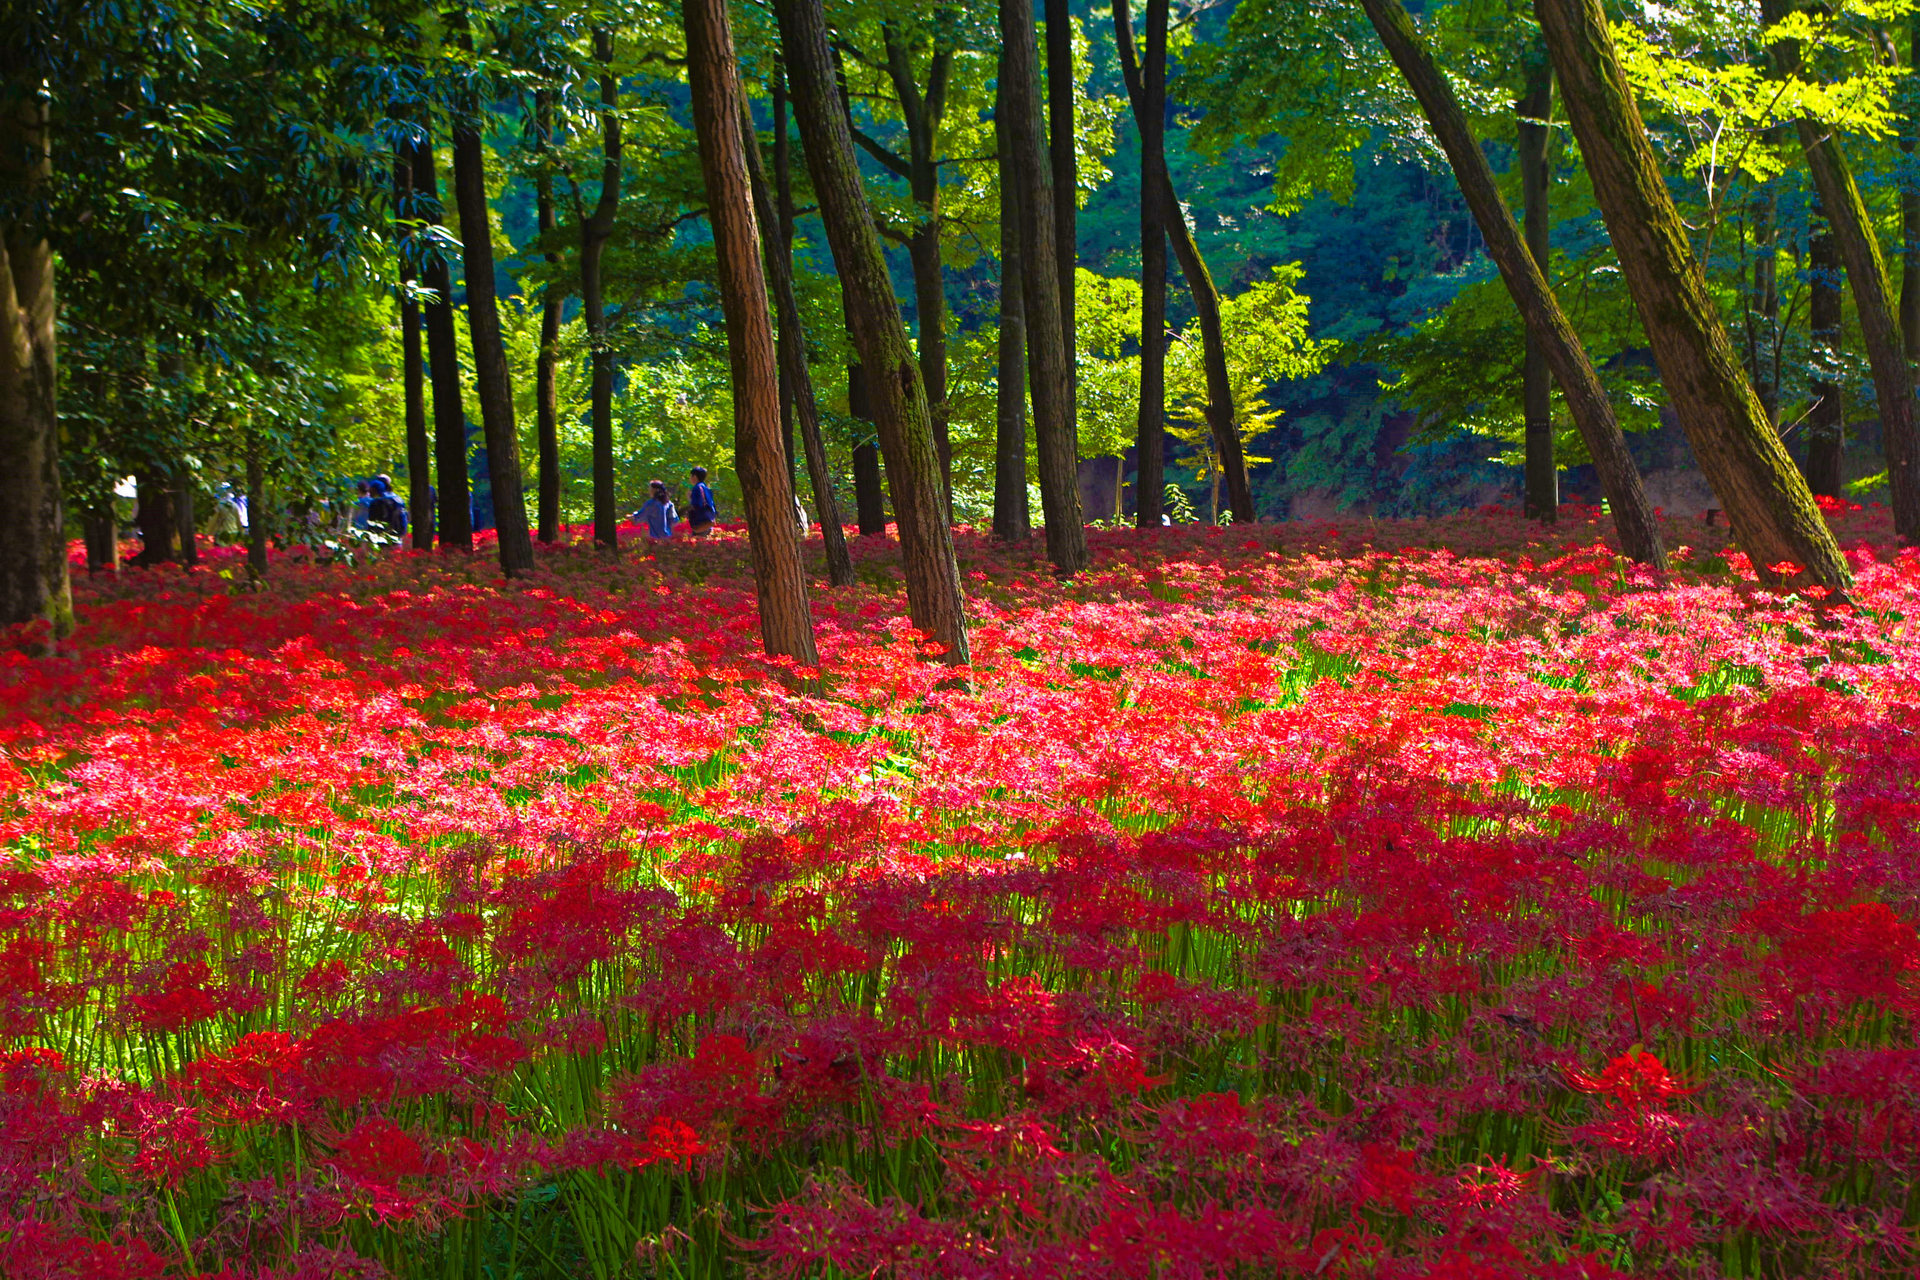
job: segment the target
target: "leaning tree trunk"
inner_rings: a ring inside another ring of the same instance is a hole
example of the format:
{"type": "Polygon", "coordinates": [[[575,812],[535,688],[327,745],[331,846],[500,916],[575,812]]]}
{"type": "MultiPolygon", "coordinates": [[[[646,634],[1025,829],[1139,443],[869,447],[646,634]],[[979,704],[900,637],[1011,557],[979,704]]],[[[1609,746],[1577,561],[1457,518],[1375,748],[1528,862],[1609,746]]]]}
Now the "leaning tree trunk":
{"type": "Polygon", "coordinates": [[[620,191],[623,150],[621,123],[618,114],[618,79],[613,70],[613,35],[608,27],[596,27],[593,32],[596,59],[601,63],[600,84],[603,161],[598,196],[593,212],[583,220],[581,266],[584,316],[590,344],[592,485],[594,536],[597,545],[608,550],[617,549],[618,516],[615,489],[612,420],[613,361],[605,314],[602,262],[606,244],[613,232],[620,191]]]}
{"type": "MultiPolygon", "coordinates": [[[[1205,416],[1228,493],[1229,508],[1235,520],[1247,524],[1257,519],[1238,429],[1225,350],[1220,294],[1182,212],[1163,154],[1159,177],[1163,225],[1192,297],[1201,334],[1202,366],[1208,395],[1205,416]]],[[[1116,35],[1120,63],[1134,117],[1143,130],[1144,83],[1131,35],[1131,18],[1124,0],[1115,3],[1116,35]]]]}
{"type": "MultiPolygon", "coordinates": [[[[1876,392],[1897,538],[1910,545],[1920,541],[1920,425],[1916,420],[1914,373],[1893,307],[1891,290],[1878,239],[1836,131],[1802,117],[1796,124],[1824,213],[1849,280],[1876,392]]],[[[1795,74],[1800,67],[1798,44],[1788,40],[1774,47],[1782,71],[1795,74]]],[[[1794,7],[1790,0],[1763,0],[1763,15],[1770,24],[1786,18],[1794,7]]]]}
{"type": "Polygon", "coordinates": [[[732,378],[736,460],[748,525],[763,645],[768,654],[788,656],[806,668],[819,666],[807,588],[793,513],[794,503],[780,437],[777,367],[762,264],[762,248],[740,122],[747,107],[741,88],[726,0],[684,0],[683,14],[694,122],[717,261],[717,279],[727,335],[732,378]]]}
{"type": "MultiPolygon", "coordinates": [[[[495,525],[501,568],[508,578],[529,574],[534,564],[525,506],[511,379],[500,323],[477,96],[468,92],[453,131],[454,182],[460,222],[469,327],[483,431],[487,448],[495,525]]],[[[455,9],[453,18],[463,43],[470,45],[464,9],[455,9]]]]}
{"type": "MultiPolygon", "coordinates": [[[[539,350],[536,358],[537,520],[539,541],[550,544],[557,540],[560,526],[560,465],[557,376],[558,346],[564,300],[555,281],[549,281],[542,291],[542,313],[539,350]]],[[[552,108],[550,92],[541,89],[535,93],[536,126],[542,155],[536,178],[536,212],[538,233],[545,240],[556,228],[551,175],[546,163],[552,140],[552,108]]],[[[544,257],[557,274],[561,255],[550,249],[544,257]]]]}
{"type": "MultiPolygon", "coordinates": [[[[1000,170],[1000,288],[997,356],[993,531],[996,538],[1010,542],[1023,541],[1032,535],[1027,476],[1025,309],[1020,241],[1021,217],[1008,157],[1010,146],[1004,110],[996,101],[996,133],[1000,170]]],[[[997,78],[1004,94],[1004,53],[1001,72],[997,78]]]]}
{"type": "Polygon", "coordinates": [[[1055,234],[1055,198],[1040,121],[1036,37],[1031,10],[1025,0],[1000,0],[1000,26],[1004,87],[1002,97],[1015,192],[1020,214],[1020,250],[1027,321],[1027,343],[1043,515],[1049,557],[1059,574],[1076,574],[1088,566],[1088,551],[1077,489],[1077,449],[1070,367],[1070,339],[1063,332],[1064,315],[1060,295],[1059,244],[1055,234]]]}
{"type": "MultiPolygon", "coordinates": [[[[829,468],[811,376],[807,364],[805,338],[792,279],[787,243],[782,239],[781,218],[767,189],[751,113],[742,99],[741,124],[745,160],[770,288],[778,315],[777,352],[780,366],[783,408],[798,416],[806,463],[826,553],[829,583],[837,587],[852,586],[855,576],[829,468]]],[[[783,438],[781,451],[788,460],[787,475],[792,477],[791,445],[783,438]]],[[[781,111],[776,113],[776,123],[784,128],[781,111]]]]}
{"type": "MultiPolygon", "coordinates": [[[[434,453],[438,495],[435,529],[440,549],[472,550],[473,538],[467,450],[467,431],[453,308],[450,264],[438,247],[428,247],[422,265],[422,283],[433,295],[424,308],[428,372],[432,392],[434,453]]],[[[423,124],[421,133],[409,147],[408,163],[417,198],[437,211],[440,205],[432,144],[423,124]]]]}
{"type": "MultiPolygon", "coordinates": [[[[1168,210],[1165,184],[1158,179],[1165,171],[1165,120],[1166,50],[1169,16],[1169,0],[1148,0],[1146,8],[1145,53],[1140,104],[1136,117],[1141,140],[1141,207],[1142,283],[1140,393],[1137,420],[1136,527],[1160,529],[1164,511],[1165,398],[1167,235],[1168,210]]],[[[1114,0],[1116,39],[1131,48],[1131,20],[1126,0],[1114,0]]]]}
{"type": "MultiPolygon", "coordinates": [[[[1530,67],[1527,89],[1517,104],[1517,157],[1521,178],[1524,230],[1527,249],[1543,278],[1550,279],[1550,129],[1546,123],[1552,104],[1551,67],[1541,50],[1530,67]]],[[[1559,501],[1551,395],[1551,373],[1544,343],[1529,328],[1526,338],[1522,383],[1524,446],[1525,513],[1547,524],[1557,521],[1559,501]]]]}
{"type": "MultiPolygon", "coordinates": [[[[420,308],[412,289],[416,274],[411,228],[417,213],[408,146],[403,145],[395,151],[395,199],[399,230],[399,310],[402,345],[402,380],[409,493],[408,510],[413,548],[431,550],[433,534],[433,513],[431,507],[431,443],[427,427],[425,401],[425,374],[420,325],[420,308]]],[[[250,473],[255,464],[251,445],[247,461],[250,473]]],[[[251,442],[256,429],[248,427],[248,437],[251,442]]]]}
{"type": "Polygon", "coordinates": [[[1066,394],[1067,421],[1073,426],[1077,443],[1077,317],[1076,298],[1078,182],[1074,94],[1076,85],[1072,56],[1072,29],[1069,0],[1044,0],[1046,26],[1047,142],[1053,200],[1053,258],[1057,269],[1066,394]]]}
{"type": "MultiPolygon", "coordinates": [[[[1902,278],[1899,304],[1901,325],[1908,361],[1920,362],[1920,179],[1916,179],[1912,168],[1916,142],[1920,137],[1920,95],[1910,95],[1900,143],[1906,159],[1905,175],[1901,184],[1902,278]]],[[[1920,10],[1909,17],[1909,62],[1911,75],[1920,75],[1920,10]]]]}
{"type": "MultiPolygon", "coordinates": [[[[53,251],[47,239],[27,222],[0,222],[0,460],[0,626],[43,621],[50,627],[49,646],[72,631],[74,623],[65,541],[56,404],[56,319],[53,251]]],[[[12,192],[33,198],[49,177],[47,103],[33,88],[23,54],[0,50],[0,84],[12,99],[0,107],[0,181],[12,192]]]]}
{"type": "Polygon", "coordinates": [[[1838,499],[1841,491],[1844,444],[1844,399],[1839,374],[1843,327],[1842,270],[1831,229],[1817,207],[1809,210],[1809,272],[1811,345],[1809,388],[1815,402],[1807,414],[1805,476],[1813,493],[1838,499]]]}
{"type": "Polygon", "coordinates": [[[1703,471],[1758,574],[1769,580],[1781,577],[1773,565],[1799,566],[1791,577],[1840,590],[1852,582],[1845,559],[1752,388],[1696,262],[1618,59],[1600,0],[1535,0],[1570,119],[1608,229],[1663,380],[1703,471]]]}
{"type": "Polygon", "coordinates": [[[1527,325],[1528,332],[1537,338],[1600,476],[1624,551],[1633,559],[1663,570],[1665,551],[1639,475],[1599,378],[1499,193],[1495,179],[1447,79],[1431,57],[1398,0],[1363,0],[1371,22],[1417,98],[1443,147],[1487,248],[1527,325]]]}
{"type": "Polygon", "coordinates": [[[867,392],[884,452],[895,515],[899,526],[910,616],[916,626],[945,647],[945,661],[960,665],[970,661],[963,599],[926,399],[857,164],[846,113],[838,92],[822,0],[775,0],[775,10],[808,167],[848,306],[847,322],[867,378],[867,392]]]}

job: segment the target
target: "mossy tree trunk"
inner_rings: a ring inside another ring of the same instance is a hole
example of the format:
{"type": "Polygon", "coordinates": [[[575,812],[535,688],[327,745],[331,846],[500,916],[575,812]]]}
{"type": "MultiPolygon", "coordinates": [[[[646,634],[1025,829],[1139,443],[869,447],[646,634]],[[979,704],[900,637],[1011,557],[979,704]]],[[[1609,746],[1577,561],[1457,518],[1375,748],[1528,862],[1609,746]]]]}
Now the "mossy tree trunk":
{"type": "Polygon", "coordinates": [[[1639,475],[1598,375],[1500,194],[1494,176],[1444,73],[1437,66],[1398,0],[1362,0],[1369,17],[1395,63],[1414,92],[1449,159],[1463,197],[1475,219],[1487,249],[1563,393],[1575,425],[1595,462],[1623,549],[1631,558],[1661,570],[1666,553],[1639,475]]]}
{"type": "Polygon", "coordinates": [[[1844,589],[1852,582],[1845,559],[1752,387],[1695,259],[1626,80],[1599,0],[1535,0],[1563,98],[1621,268],[1654,352],[1659,371],[1703,472],[1726,510],[1732,529],[1760,575],[1844,589]],[[1774,570],[1777,565],[1795,566],[1788,576],[1774,570]]]}
{"type": "Polygon", "coordinates": [[[944,661],[964,665],[969,659],[963,594],[946,511],[945,493],[925,394],[855,158],[845,107],[839,95],[822,0],[775,0],[775,13],[805,156],[845,297],[849,330],[866,376],[867,396],[883,450],[894,513],[899,527],[910,617],[917,627],[945,647],[944,661]]]}

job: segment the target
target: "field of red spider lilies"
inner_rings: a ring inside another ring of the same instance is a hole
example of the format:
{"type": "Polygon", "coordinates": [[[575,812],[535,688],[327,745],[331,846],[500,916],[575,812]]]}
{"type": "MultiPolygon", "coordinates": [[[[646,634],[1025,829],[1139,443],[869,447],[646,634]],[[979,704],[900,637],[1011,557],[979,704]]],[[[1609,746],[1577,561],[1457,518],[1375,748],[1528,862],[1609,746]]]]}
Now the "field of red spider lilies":
{"type": "Polygon", "coordinates": [[[0,1271],[6,1277],[1071,1277],[1912,1276],[1920,1262],[1920,630],[1920,556],[1893,557],[1882,512],[1835,512],[1860,588],[1842,607],[1768,593],[1697,524],[1668,531],[1694,545],[1662,588],[1615,558],[1588,517],[1544,535],[1499,513],[1436,522],[1095,534],[1096,569],[1063,586],[1032,550],[961,538],[977,658],[969,688],[916,656],[888,543],[861,540],[861,586],[815,597],[824,667],[817,682],[762,660],[740,537],[605,558],[563,547],[511,588],[483,561],[410,554],[359,567],[277,560],[268,589],[249,594],[236,560],[78,583],[85,628],[60,658],[0,657],[0,1271]]]}

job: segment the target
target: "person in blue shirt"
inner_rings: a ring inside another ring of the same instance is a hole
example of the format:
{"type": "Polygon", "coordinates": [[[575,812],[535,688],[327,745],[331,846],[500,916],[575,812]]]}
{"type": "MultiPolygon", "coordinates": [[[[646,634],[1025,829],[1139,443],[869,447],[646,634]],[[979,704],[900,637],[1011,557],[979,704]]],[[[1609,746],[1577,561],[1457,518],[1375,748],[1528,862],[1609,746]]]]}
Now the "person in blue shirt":
{"type": "Polygon", "coordinates": [[[671,540],[678,518],[678,514],[663,481],[650,481],[650,498],[636,514],[636,518],[646,526],[649,537],[655,540],[671,540]]]}
{"type": "Polygon", "coordinates": [[[707,482],[708,471],[703,467],[693,467],[690,473],[693,483],[690,489],[688,515],[690,534],[697,538],[708,536],[717,517],[717,507],[712,490],[707,482]]]}

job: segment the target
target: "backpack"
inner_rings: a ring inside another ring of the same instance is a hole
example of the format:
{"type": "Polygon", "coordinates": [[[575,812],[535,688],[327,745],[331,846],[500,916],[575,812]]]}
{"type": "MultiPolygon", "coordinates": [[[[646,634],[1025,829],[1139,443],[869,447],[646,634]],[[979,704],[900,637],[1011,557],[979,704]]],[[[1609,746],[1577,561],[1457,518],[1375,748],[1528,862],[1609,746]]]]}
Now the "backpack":
{"type": "Polygon", "coordinates": [[[383,529],[396,535],[405,534],[407,526],[407,511],[394,494],[389,491],[373,496],[367,510],[369,524],[383,529]]]}

